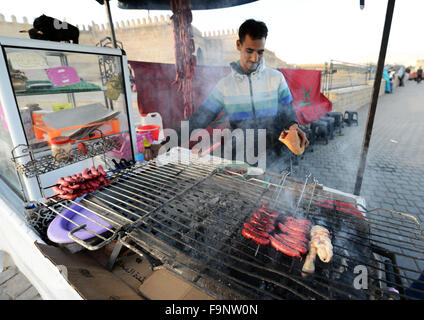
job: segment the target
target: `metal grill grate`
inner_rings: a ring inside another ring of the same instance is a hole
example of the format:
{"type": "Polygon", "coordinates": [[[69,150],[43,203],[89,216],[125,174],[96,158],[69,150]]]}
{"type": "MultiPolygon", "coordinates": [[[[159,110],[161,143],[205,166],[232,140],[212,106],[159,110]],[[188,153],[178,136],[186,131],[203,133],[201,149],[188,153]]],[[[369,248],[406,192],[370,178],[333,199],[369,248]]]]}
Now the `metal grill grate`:
{"type": "MultiPolygon", "coordinates": [[[[335,201],[352,204],[352,198],[323,189],[314,178],[312,183],[298,181],[283,175],[268,173],[259,178],[245,178],[241,175],[220,169],[214,165],[201,163],[192,164],[170,163],[159,167],[152,162],[122,171],[112,178],[113,183],[84,198],[79,202],[50,200],[55,204],[48,207],[56,213],[62,215],[58,207],[68,208],[72,205],[78,204],[88,209],[112,225],[108,230],[113,235],[95,234],[100,243],[94,245],[71,237],[88,249],[95,250],[114,239],[119,239],[120,243],[141,254],[146,253],[162,261],[163,266],[172,270],[217,298],[236,299],[364,299],[412,298],[405,292],[419,276],[424,262],[424,239],[422,231],[416,219],[409,215],[383,209],[367,210],[359,205],[360,209],[366,216],[351,213],[335,201]],[[301,274],[303,261],[283,255],[270,246],[258,246],[241,235],[243,225],[262,202],[279,210],[282,215],[299,215],[330,229],[334,255],[331,263],[322,263],[317,259],[315,273],[305,278],[301,274]],[[355,289],[358,266],[366,268],[366,288],[355,289]],[[408,266],[401,266],[405,260],[412,261],[408,266]]],[[[409,289],[419,295],[424,293],[417,289],[409,289]]],[[[77,228],[73,233],[84,227],[73,222],[77,228]]]]}

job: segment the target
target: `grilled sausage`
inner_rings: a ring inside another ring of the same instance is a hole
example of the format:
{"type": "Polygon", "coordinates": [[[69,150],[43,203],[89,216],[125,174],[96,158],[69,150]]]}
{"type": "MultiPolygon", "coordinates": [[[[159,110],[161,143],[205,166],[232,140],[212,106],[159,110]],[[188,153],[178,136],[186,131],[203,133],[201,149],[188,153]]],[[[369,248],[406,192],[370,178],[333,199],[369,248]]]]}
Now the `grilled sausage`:
{"type": "Polygon", "coordinates": [[[73,194],[74,192],[74,190],[69,187],[62,186],[61,189],[67,193],[69,194],[73,194]]]}
{"type": "Polygon", "coordinates": [[[290,237],[283,234],[284,235],[275,234],[274,237],[281,242],[285,244],[291,248],[298,251],[302,254],[304,254],[308,251],[307,250],[306,246],[299,242],[295,240],[293,241],[294,240],[290,237]]]}
{"type": "Polygon", "coordinates": [[[251,217],[249,221],[251,225],[258,229],[262,231],[265,231],[269,233],[275,230],[275,226],[272,224],[265,224],[264,222],[260,221],[253,217],[251,217]]]}
{"type": "Polygon", "coordinates": [[[279,215],[278,212],[274,211],[270,211],[267,209],[262,207],[258,209],[259,212],[264,214],[270,217],[271,218],[275,219],[278,218],[279,215]]]}
{"type": "Polygon", "coordinates": [[[107,173],[106,173],[101,165],[99,165],[97,169],[99,173],[105,177],[107,176],[107,173]]]}
{"type": "Polygon", "coordinates": [[[72,188],[70,189],[76,190],[80,188],[80,185],[78,184],[73,184],[75,185],[70,185],[69,188],[72,188]]]}
{"type": "Polygon", "coordinates": [[[257,233],[253,231],[243,228],[242,233],[243,236],[254,241],[256,243],[260,245],[265,245],[269,244],[270,240],[261,236],[257,233]]]}
{"type": "Polygon", "coordinates": [[[278,225],[279,229],[283,232],[303,242],[307,242],[306,236],[305,233],[296,231],[279,222],[278,225]]]}
{"type": "Polygon", "coordinates": [[[309,229],[307,226],[304,226],[294,222],[288,221],[284,223],[284,225],[298,232],[305,233],[305,234],[308,233],[309,229]]]}
{"type": "Polygon", "coordinates": [[[89,180],[93,178],[93,176],[89,173],[89,169],[87,168],[85,168],[82,173],[83,178],[87,180],[89,180]]]}
{"type": "Polygon", "coordinates": [[[275,219],[269,217],[264,214],[262,214],[257,211],[255,211],[252,216],[261,222],[265,224],[273,224],[275,223],[275,219]]]}
{"type": "Polygon", "coordinates": [[[291,248],[284,243],[276,239],[275,237],[271,236],[269,238],[270,243],[276,250],[281,252],[285,254],[286,255],[293,257],[297,257],[301,258],[300,252],[296,250],[291,248]]]}
{"type": "Polygon", "coordinates": [[[262,231],[253,227],[253,226],[248,223],[244,223],[244,228],[246,229],[257,233],[261,236],[265,238],[268,238],[269,237],[269,233],[268,233],[264,231],[262,231]]]}
{"type": "Polygon", "coordinates": [[[62,186],[69,186],[69,182],[65,181],[66,180],[62,177],[59,178],[57,183],[61,185],[62,186]]]}
{"type": "Polygon", "coordinates": [[[294,243],[301,246],[307,247],[307,242],[304,242],[298,239],[286,234],[282,233],[279,233],[274,235],[276,238],[277,236],[281,238],[285,241],[294,243]]]}
{"type": "Polygon", "coordinates": [[[52,188],[52,192],[53,191],[55,195],[62,195],[67,193],[67,192],[61,189],[57,186],[53,186],[52,188]]]}
{"type": "Polygon", "coordinates": [[[291,216],[286,216],[285,219],[287,221],[291,221],[297,223],[301,225],[305,225],[309,227],[310,227],[312,223],[311,222],[311,221],[304,219],[297,219],[291,216]]]}
{"type": "Polygon", "coordinates": [[[90,170],[91,174],[95,177],[99,176],[100,174],[97,169],[96,169],[94,165],[90,168],[90,170]]]}
{"type": "Polygon", "coordinates": [[[75,194],[66,194],[62,195],[59,195],[60,198],[68,200],[73,200],[77,198],[77,195],[75,194]]]}

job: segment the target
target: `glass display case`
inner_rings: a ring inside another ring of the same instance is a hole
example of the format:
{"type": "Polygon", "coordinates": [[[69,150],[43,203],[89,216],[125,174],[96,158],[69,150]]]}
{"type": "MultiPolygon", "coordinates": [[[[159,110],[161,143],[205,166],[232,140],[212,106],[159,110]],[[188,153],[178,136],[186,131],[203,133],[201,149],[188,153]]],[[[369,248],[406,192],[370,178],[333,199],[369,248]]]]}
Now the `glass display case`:
{"type": "Polygon", "coordinates": [[[21,193],[24,200],[39,200],[52,194],[50,189],[60,177],[76,174],[93,165],[101,164],[107,168],[114,160],[134,160],[135,143],[134,139],[135,135],[131,110],[131,93],[126,56],[124,50],[109,48],[78,45],[45,41],[0,37],[2,51],[0,55],[0,141],[1,145],[0,158],[0,173],[3,180],[15,190],[21,193]],[[124,144],[126,152],[122,152],[124,144]]]}

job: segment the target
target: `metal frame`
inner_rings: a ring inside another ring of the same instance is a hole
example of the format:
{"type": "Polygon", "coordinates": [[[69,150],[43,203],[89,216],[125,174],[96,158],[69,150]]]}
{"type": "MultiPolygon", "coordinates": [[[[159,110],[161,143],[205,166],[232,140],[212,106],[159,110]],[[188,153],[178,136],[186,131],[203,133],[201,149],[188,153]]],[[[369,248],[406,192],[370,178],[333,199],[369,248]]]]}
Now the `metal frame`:
{"type": "MultiPolygon", "coordinates": [[[[108,268],[112,268],[122,245],[144,256],[146,252],[164,263],[163,267],[178,270],[195,284],[216,296],[216,292],[210,292],[210,286],[219,280],[223,286],[220,291],[226,299],[232,296],[255,298],[267,297],[279,299],[289,297],[296,299],[333,299],[341,296],[347,299],[360,299],[366,298],[385,299],[389,293],[375,284],[381,282],[388,288],[395,287],[399,292],[397,299],[408,299],[404,292],[415,278],[410,273],[418,274],[422,271],[397,266],[396,255],[386,247],[390,246],[401,252],[395,254],[417,261],[424,261],[424,235],[418,222],[409,215],[380,208],[369,210],[356,204],[366,215],[361,217],[345,212],[337,205],[323,211],[317,209],[329,199],[350,202],[347,198],[324,190],[316,179],[309,183],[309,177],[302,183],[283,175],[274,176],[271,181],[255,178],[245,179],[242,175],[225,172],[215,166],[206,164],[186,165],[175,163],[159,166],[154,161],[123,170],[112,177],[112,184],[84,198],[84,206],[90,205],[91,211],[114,226],[111,237],[96,235],[100,243],[94,244],[79,240],[72,234],[86,226],[75,224],[77,228],[70,232],[70,237],[87,249],[95,250],[114,240],[118,240],[118,246],[108,261],[108,268]],[[335,232],[332,239],[336,257],[328,270],[331,280],[322,273],[316,274],[309,279],[303,279],[299,274],[300,262],[273,252],[266,248],[259,248],[253,243],[241,236],[240,230],[251,212],[233,211],[240,205],[252,209],[262,202],[275,205],[284,214],[300,213],[318,224],[328,223],[328,215],[346,227],[343,232],[335,232]],[[341,274],[358,264],[364,264],[370,271],[370,289],[351,292],[352,287],[341,280],[341,274]],[[376,252],[389,259],[395,267],[393,274],[396,282],[377,278],[376,273],[388,274],[386,270],[372,261],[366,251],[376,252]],[[223,195],[231,202],[224,213],[222,204],[213,201],[223,195]],[[352,243],[363,249],[348,253],[341,243],[352,243]],[[278,289],[271,292],[258,285],[252,285],[253,280],[278,289]],[[294,194],[293,206],[289,206],[286,197],[289,192],[294,194]]],[[[57,207],[67,208],[78,201],[53,201],[55,214],[61,214],[57,207]]],[[[46,204],[46,208],[52,208],[52,204],[46,204]]]]}
{"type": "MultiPolygon", "coordinates": [[[[127,62],[125,53],[120,49],[105,47],[97,47],[64,43],[58,43],[50,41],[46,41],[29,39],[21,39],[5,37],[0,37],[0,44],[1,48],[0,59],[0,74],[9,74],[6,62],[5,48],[12,48],[33,49],[50,51],[79,53],[84,54],[108,55],[120,58],[120,65],[123,71],[122,78],[128,77],[128,69],[123,67],[127,62]]],[[[9,126],[9,130],[14,148],[12,158],[17,161],[14,163],[21,169],[26,165],[25,162],[37,162],[28,148],[17,148],[17,146],[29,146],[18,107],[17,97],[15,95],[9,75],[0,79],[0,84],[2,91],[0,98],[0,103],[3,107],[4,112],[7,123],[15,125],[9,126]]],[[[18,174],[18,181],[21,186],[24,201],[41,199],[44,195],[41,187],[41,181],[38,175],[34,176],[31,173],[31,177],[26,176],[20,177],[18,174]]],[[[125,103],[126,112],[128,116],[128,123],[131,141],[131,147],[135,157],[136,145],[134,123],[132,115],[129,109],[132,105],[131,98],[131,90],[124,78],[124,88],[126,96],[125,103]]]]}

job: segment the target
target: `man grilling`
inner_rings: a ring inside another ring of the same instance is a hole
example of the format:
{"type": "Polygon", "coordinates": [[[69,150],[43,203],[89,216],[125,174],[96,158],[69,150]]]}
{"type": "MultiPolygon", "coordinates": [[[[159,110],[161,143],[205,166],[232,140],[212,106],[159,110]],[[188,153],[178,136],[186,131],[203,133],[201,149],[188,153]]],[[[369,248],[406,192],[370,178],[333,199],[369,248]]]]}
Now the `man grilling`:
{"type": "MultiPolygon", "coordinates": [[[[225,143],[232,143],[232,152],[230,157],[235,160],[243,160],[251,164],[249,160],[254,154],[260,160],[265,158],[267,168],[278,162],[280,168],[275,168],[281,171],[281,152],[285,146],[278,140],[285,129],[285,134],[290,133],[283,141],[290,140],[298,144],[295,148],[303,151],[309,143],[304,132],[298,128],[298,120],[292,104],[292,96],[282,73],[275,69],[265,67],[263,56],[268,30],[264,22],[248,19],[239,27],[239,38],[236,43],[237,49],[240,53],[240,60],[230,63],[232,73],[220,80],[210,94],[197,111],[189,120],[189,133],[196,129],[205,128],[215,120],[222,110],[227,116],[231,130],[241,132],[244,139],[243,143],[234,143],[236,139],[232,136],[232,141],[225,141],[225,143]],[[238,156],[243,152],[242,158],[238,156]],[[287,139],[291,137],[295,139],[287,139]]],[[[149,161],[157,156],[160,146],[153,144],[150,148],[146,148],[144,154],[145,160],[149,161]]],[[[178,133],[180,142],[184,143],[181,139],[181,128],[178,133]]],[[[223,157],[228,158],[227,154],[223,157]]]]}

